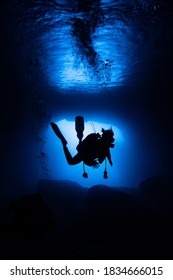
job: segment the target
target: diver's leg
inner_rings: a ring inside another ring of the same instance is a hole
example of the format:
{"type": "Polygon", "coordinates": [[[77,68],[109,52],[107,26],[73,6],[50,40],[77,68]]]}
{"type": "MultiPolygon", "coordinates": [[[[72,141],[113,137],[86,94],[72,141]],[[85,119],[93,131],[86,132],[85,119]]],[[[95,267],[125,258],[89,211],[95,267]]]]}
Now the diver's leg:
{"type": "Polygon", "coordinates": [[[73,158],[71,155],[66,145],[67,145],[67,143],[66,139],[65,139],[57,125],[55,123],[51,122],[50,124],[53,130],[57,137],[61,140],[63,147],[64,153],[67,161],[69,165],[74,165],[80,163],[82,160],[78,153],[73,158]]]}
{"type": "Polygon", "coordinates": [[[80,163],[82,160],[80,156],[78,155],[80,154],[76,154],[73,158],[71,155],[66,145],[63,145],[63,149],[65,154],[66,159],[69,165],[74,165],[80,163]]]}

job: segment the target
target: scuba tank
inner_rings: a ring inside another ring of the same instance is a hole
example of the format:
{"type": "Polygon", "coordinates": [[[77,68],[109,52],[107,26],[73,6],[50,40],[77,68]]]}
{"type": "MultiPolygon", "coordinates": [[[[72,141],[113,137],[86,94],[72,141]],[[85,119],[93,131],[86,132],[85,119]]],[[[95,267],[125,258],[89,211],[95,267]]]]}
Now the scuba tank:
{"type": "MultiPolygon", "coordinates": [[[[75,119],[75,129],[77,133],[77,136],[79,140],[79,144],[82,141],[84,128],[84,117],[80,116],[76,116],[75,119]]],[[[83,176],[84,178],[88,178],[88,175],[85,170],[85,165],[83,161],[83,176]]]]}
{"type": "Polygon", "coordinates": [[[80,116],[76,116],[75,119],[75,129],[77,133],[77,136],[79,140],[80,143],[83,137],[84,125],[84,117],[80,116]]]}

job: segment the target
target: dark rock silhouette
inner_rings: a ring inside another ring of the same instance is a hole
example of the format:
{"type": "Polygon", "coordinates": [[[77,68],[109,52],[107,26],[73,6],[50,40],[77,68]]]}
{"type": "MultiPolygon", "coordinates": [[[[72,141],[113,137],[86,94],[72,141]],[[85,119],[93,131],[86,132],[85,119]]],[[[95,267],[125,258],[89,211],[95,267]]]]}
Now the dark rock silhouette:
{"type": "Polygon", "coordinates": [[[93,208],[98,207],[102,208],[103,206],[107,207],[111,209],[120,209],[125,210],[130,207],[134,204],[134,200],[133,196],[122,190],[121,191],[116,188],[109,187],[105,185],[94,185],[96,186],[92,186],[89,190],[89,195],[88,199],[90,204],[93,208]]]}
{"type": "Polygon", "coordinates": [[[6,226],[1,222],[0,232],[1,238],[4,242],[0,254],[0,258],[13,259],[19,258],[32,259],[142,259],[168,259],[173,257],[170,254],[173,248],[172,243],[172,199],[171,178],[161,177],[152,177],[141,183],[139,189],[134,192],[127,188],[122,189],[114,187],[109,187],[105,185],[97,185],[93,186],[89,189],[81,187],[76,182],[43,180],[38,183],[37,193],[21,197],[12,203],[10,211],[14,215],[6,226]]]}
{"type": "Polygon", "coordinates": [[[38,234],[43,233],[47,231],[52,230],[55,225],[55,219],[52,212],[51,208],[44,202],[41,194],[39,193],[34,193],[36,194],[32,194],[28,195],[28,194],[18,198],[18,199],[11,203],[6,212],[8,218],[6,220],[4,216],[4,221],[3,225],[5,230],[10,229],[25,233],[26,234],[38,234]]]}
{"type": "Polygon", "coordinates": [[[87,190],[88,189],[84,188],[77,183],[72,181],[62,180],[57,180],[59,181],[53,180],[41,180],[38,182],[38,186],[37,190],[43,195],[46,200],[49,200],[49,204],[55,202],[56,204],[73,203],[82,202],[86,200],[87,190]]]}
{"type": "Polygon", "coordinates": [[[139,194],[143,203],[149,207],[155,208],[159,210],[164,211],[173,212],[173,177],[159,176],[156,176],[149,178],[141,183],[139,186],[139,194]]]}

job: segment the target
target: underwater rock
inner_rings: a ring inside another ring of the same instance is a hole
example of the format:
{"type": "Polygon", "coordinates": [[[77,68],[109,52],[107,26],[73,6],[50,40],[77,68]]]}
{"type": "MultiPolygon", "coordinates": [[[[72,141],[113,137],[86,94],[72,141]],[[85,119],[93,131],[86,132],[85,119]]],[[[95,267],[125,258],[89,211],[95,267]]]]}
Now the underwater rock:
{"type": "Polygon", "coordinates": [[[173,212],[173,177],[161,176],[153,176],[155,177],[151,177],[144,181],[140,183],[139,188],[139,196],[142,202],[149,207],[158,209],[159,210],[164,211],[173,212]]]}
{"type": "Polygon", "coordinates": [[[93,208],[97,207],[98,208],[106,209],[123,210],[128,210],[136,204],[134,196],[131,195],[116,188],[109,187],[105,185],[95,185],[90,188],[88,192],[88,197],[89,205],[93,208]]]}
{"type": "Polygon", "coordinates": [[[77,183],[72,181],[64,180],[41,180],[38,182],[38,186],[37,190],[45,197],[46,201],[47,201],[59,204],[67,203],[71,204],[76,203],[83,203],[86,201],[87,195],[88,190],[77,183]]]}
{"type": "MultiPolygon", "coordinates": [[[[6,229],[15,230],[19,232],[22,232],[26,234],[38,234],[46,232],[52,230],[55,226],[56,222],[51,209],[44,201],[41,194],[40,193],[36,193],[34,194],[29,194],[19,197],[16,201],[12,202],[6,212],[10,213],[11,215],[11,218],[4,219],[3,228],[6,229]]],[[[6,215],[9,217],[10,215],[6,215]]]]}

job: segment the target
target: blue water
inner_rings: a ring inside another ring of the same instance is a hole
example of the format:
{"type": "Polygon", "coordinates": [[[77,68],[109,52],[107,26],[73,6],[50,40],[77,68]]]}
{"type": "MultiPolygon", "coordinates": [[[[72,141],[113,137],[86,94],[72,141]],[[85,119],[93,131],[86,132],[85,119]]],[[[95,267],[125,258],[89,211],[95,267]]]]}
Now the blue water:
{"type": "MultiPolygon", "coordinates": [[[[7,45],[9,67],[6,72],[13,67],[15,70],[15,74],[10,91],[16,86],[15,94],[21,90],[20,105],[17,100],[17,110],[11,109],[12,115],[21,110],[25,116],[21,118],[21,129],[24,139],[20,138],[20,143],[24,142],[22,152],[27,145],[27,153],[21,153],[21,162],[29,160],[28,168],[24,164],[20,165],[22,176],[29,177],[72,180],[84,186],[89,187],[94,184],[102,184],[124,186],[136,186],[145,178],[159,173],[169,166],[169,151],[166,151],[165,138],[169,133],[169,113],[167,113],[167,103],[170,85],[168,63],[171,62],[169,56],[173,35],[171,26],[172,12],[169,6],[169,1],[164,2],[153,0],[143,1],[139,0],[133,1],[124,0],[114,1],[79,1],[29,1],[21,2],[16,0],[13,5],[10,0],[3,7],[1,14],[4,31],[4,41],[7,45]],[[68,166],[65,159],[61,145],[49,126],[50,120],[58,123],[68,140],[68,146],[73,155],[76,151],[77,139],[74,129],[74,120],[76,115],[84,115],[86,122],[86,134],[93,131],[89,122],[93,122],[96,130],[100,132],[101,127],[113,126],[115,134],[115,147],[112,152],[114,166],[108,168],[109,177],[107,181],[103,179],[104,165],[97,171],[87,167],[89,176],[87,180],[82,177],[82,164],[78,166],[68,166]]],[[[170,147],[171,140],[167,140],[167,147],[170,147]]]]}

